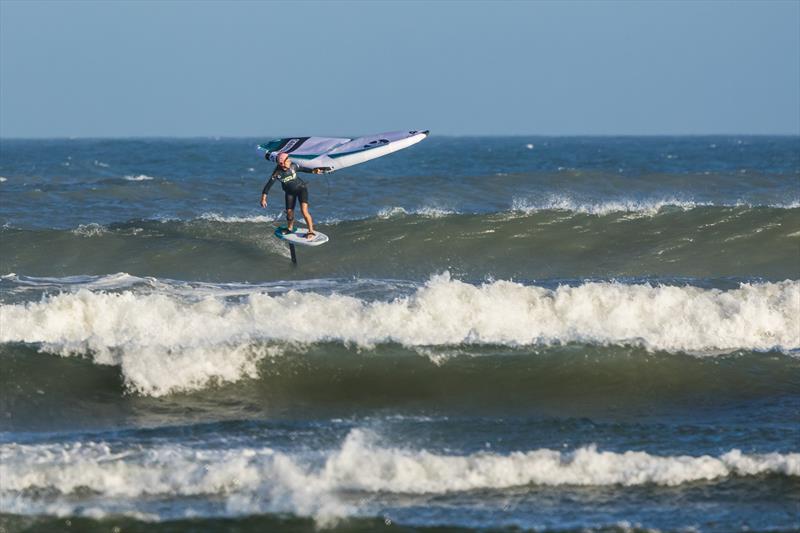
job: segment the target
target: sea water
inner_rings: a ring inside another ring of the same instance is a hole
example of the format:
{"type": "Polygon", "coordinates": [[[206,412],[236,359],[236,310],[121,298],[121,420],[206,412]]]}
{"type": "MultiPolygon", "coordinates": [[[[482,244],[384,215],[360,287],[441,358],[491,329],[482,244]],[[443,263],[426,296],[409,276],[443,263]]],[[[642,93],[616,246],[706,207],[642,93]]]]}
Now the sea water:
{"type": "Polygon", "coordinates": [[[800,518],[800,137],[435,137],[407,150],[326,176],[306,175],[314,224],[332,239],[322,247],[297,249],[298,265],[271,232],[283,219],[283,194],[273,188],[266,211],[258,206],[262,186],[273,167],[253,149],[262,139],[0,140],[0,527],[6,531],[179,531],[528,529],[540,531],[672,531],[797,530],[800,518]]]}

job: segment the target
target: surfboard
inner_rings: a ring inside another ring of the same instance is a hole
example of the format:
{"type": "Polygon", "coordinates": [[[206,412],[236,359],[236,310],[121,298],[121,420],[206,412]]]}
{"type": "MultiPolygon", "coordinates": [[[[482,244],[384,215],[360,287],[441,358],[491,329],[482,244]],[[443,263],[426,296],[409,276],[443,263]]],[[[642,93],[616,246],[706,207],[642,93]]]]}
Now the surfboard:
{"type": "Polygon", "coordinates": [[[261,156],[275,162],[279,153],[287,153],[293,161],[306,168],[320,169],[327,173],[375,159],[414,145],[428,137],[430,131],[411,130],[389,132],[354,138],[298,137],[275,139],[257,147],[261,156]]]}
{"type": "Polygon", "coordinates": [[[295,228],[293,232],[285,234],[282,233],[282,230],[286,230],[286,226],[281,226],[275,230],[274,234],[276,238],[289,242],[287,243],[308,246],[318,246],[324,244],[329,240],[328,236],[318,231],[315,231],[316,235],[313,239],[308,239],[305,237],[308,232],[307,228],[295,228]]]}

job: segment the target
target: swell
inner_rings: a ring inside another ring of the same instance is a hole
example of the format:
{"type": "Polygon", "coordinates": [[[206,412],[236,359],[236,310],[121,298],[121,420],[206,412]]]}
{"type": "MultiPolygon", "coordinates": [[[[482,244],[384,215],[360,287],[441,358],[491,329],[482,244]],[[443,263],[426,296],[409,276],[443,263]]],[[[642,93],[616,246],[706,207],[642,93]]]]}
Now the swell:
{"type": "Polygon", "coordinates": [[[800,208],[694,206],[689,208],[657,206],[653,211],[603,211],[518,209],[489,215],[391,211],[375,218],[318,225],[332,238],[329,245],[299,252],[301,269],[292,269],[285,246],[271,236],[274,222],[264,217],[223,217],[211,215],[188,221],[141,220],[109,225],[89,224],[70,230],[30,230],[4,227],[0,233],[5,252],[0,260],[0,271],[39,275],[103,274],[122,271],[143,276],[206,280],[259,280],[341,276],[387,277],[425,278],[430,272],[448,269],[464,276],[528,279],[545,278],[670,276],[703,278],[756,277],[773,280],[797,278],[800,240],[800,208]]]}
{"type": "MultiPolygon", "coordinates": [[[[0,372],[4,391],[0,403],[4,418],[0,424],[4,431],[46,430],[143,425],[259,417],[278,418],[287,416],[332,417],[381,412],[476,414],[511,416],[535,414],[554,417],[625,417],[690,410],[697,417],[704,411],[739,406],[727,416],[732,426],[747,425],[755,409],[760,423],[766,427],[800,423],[786,417],[787,409],[796,411],[800,382],[800,361],[793,357],[743,352],[711,358],[659,353],[632,348],[572,346],[543,349],[498,349],[414,350],[391,345],[367,351],[332,344],[307,347],[250,347],[253,353],[264,357],[253,364],[252,374],[236,376],[235,382],[217,378],[193,383],[188,375],[171,375],[157,356],[142,362],[154,370],[153,376],[138,375],[119,365],[97,365],[90,357],[64,358],[19,345],[5,345],[0,348],[0,372]]],[[[211,367],[215,361],[199,360],[193,364],[211,368],[210,375],[224,369],[211,367]]],[[[722,423],[717,412],[713,423],[722,423]]],[[[741,431],[734,436],[749,438],[741,431]]]]}

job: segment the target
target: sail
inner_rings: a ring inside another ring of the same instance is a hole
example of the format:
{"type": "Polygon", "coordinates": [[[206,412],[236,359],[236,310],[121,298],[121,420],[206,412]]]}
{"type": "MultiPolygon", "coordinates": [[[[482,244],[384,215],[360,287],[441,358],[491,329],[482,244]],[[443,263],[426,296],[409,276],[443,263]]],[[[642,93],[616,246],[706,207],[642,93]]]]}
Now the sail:
{"type": "Polygon", "coordinates": [[[412,131],[399,131],[376,134],[355,138],[305,137],[296,137],[276,139],[258,146],[259,151],[272,161],[276,161],[278,153],[288,153],[293,160],[302,166],[310,168],[322,168],[330,172],[368,161],[408,147],[421,141],[428,136],[429,131],[410,130],[412,131]]]}

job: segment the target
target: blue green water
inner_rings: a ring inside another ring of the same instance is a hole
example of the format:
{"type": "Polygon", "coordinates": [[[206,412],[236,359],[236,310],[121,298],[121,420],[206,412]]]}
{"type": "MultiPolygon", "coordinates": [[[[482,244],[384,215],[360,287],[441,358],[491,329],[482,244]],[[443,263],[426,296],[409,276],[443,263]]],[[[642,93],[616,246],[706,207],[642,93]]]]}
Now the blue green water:
{"type": "Polygon", "coordinates": [[[272,167],[256,155],[257,139],[5,140],[0,141],[0,523],[5,530],[169,531],[358,530],[431,528],[558,531],[668,531],[797,530],[800,516],[800,137],[449,138],[435,136],[405,151],[326,176],[308,176],[311,214],[331,240],[322,247],[298,249],[298,265],[292,266],[286,245],[271,235],[282,219],[280,190],[260,209],[260,190],[272,167]]]}

